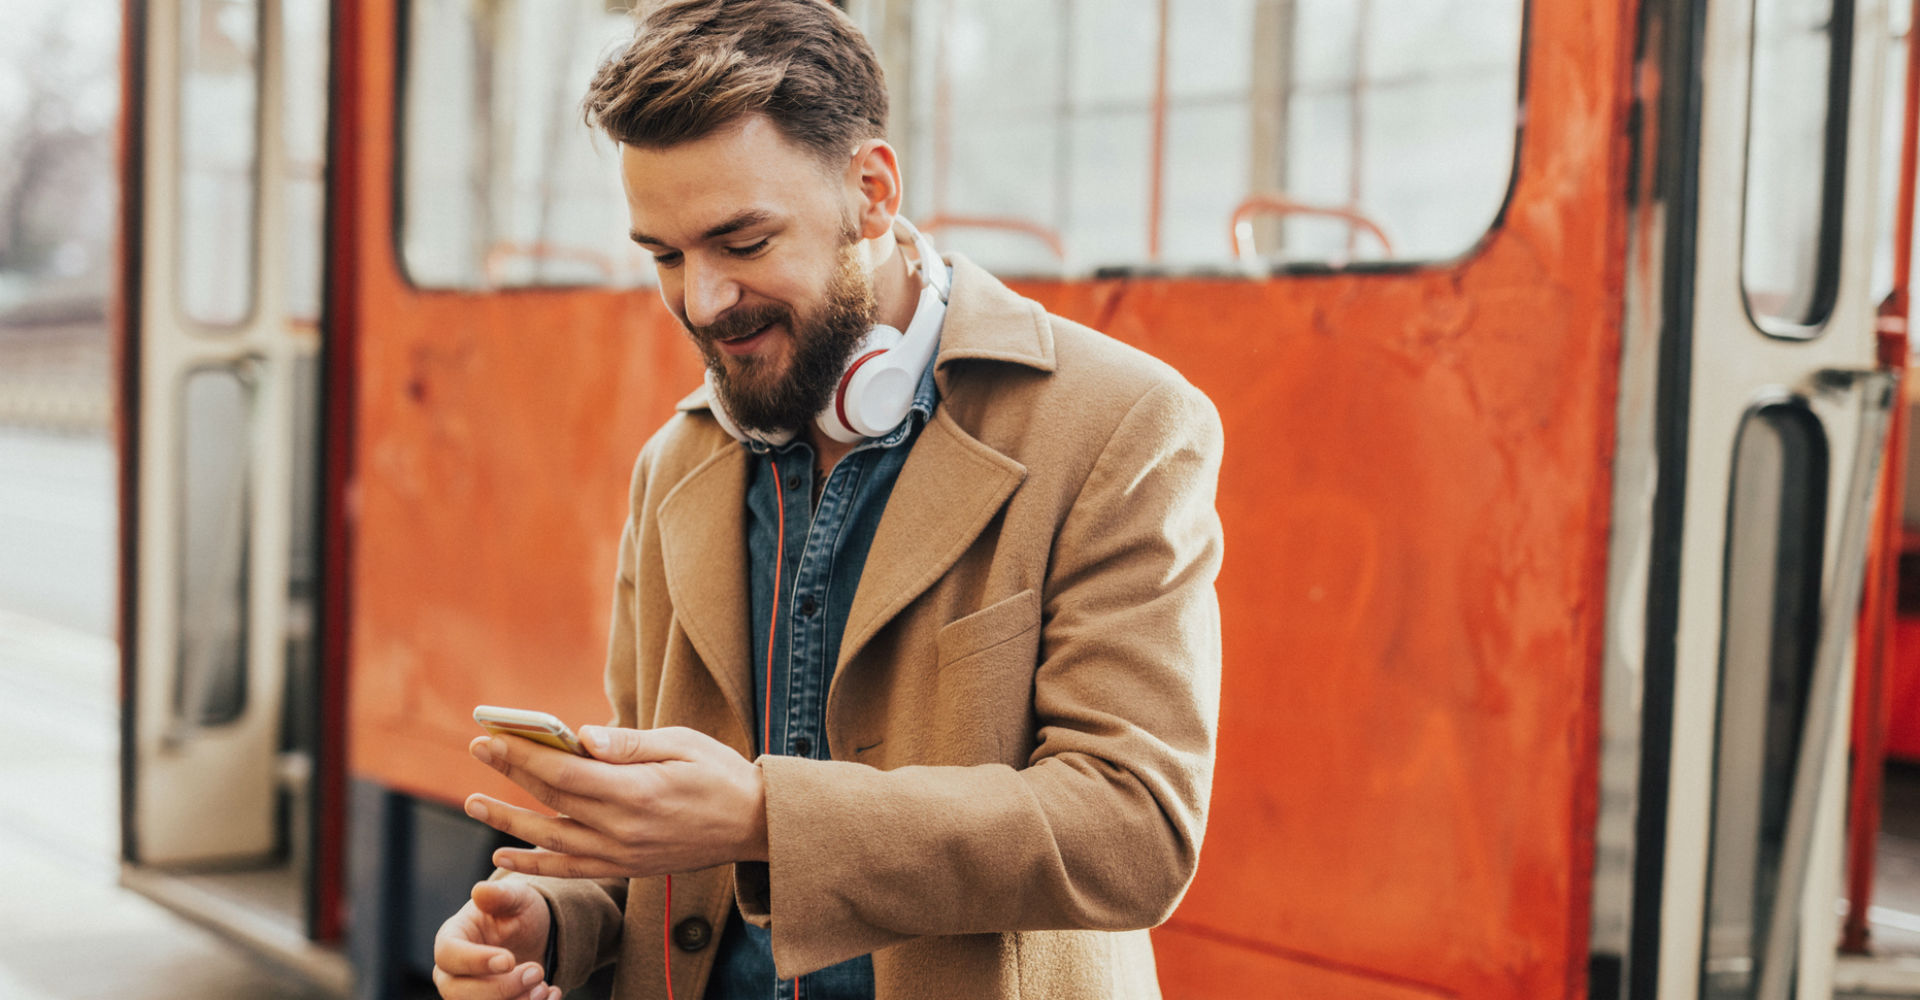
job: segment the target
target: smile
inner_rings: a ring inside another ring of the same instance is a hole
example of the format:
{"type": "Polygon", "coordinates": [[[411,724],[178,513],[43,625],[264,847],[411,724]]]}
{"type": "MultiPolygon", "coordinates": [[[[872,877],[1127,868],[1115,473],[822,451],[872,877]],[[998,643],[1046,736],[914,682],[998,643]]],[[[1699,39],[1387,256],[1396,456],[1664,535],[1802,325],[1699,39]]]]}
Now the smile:
{"type": "Polygon", "coordinates": [[[729,340],[719,340],[715,342],[720,349],[730,354],[738,356],[749,353],[757,347],[779,323],[775,322],[763,327],[751,334],[729,340]]]}

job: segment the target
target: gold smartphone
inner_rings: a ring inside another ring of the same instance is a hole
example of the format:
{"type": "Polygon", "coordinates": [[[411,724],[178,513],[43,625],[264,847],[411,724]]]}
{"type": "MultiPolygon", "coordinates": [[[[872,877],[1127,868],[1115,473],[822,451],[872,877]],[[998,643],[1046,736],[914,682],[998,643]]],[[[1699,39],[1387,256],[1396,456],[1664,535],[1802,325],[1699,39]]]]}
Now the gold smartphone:
{"type": "Polygon", "coordinates": [[[554,715],[543,712],[486,705],[480,705],[473,711],[473,719],[485,730],[496,735],[510,735],[527,739],[583,757],[591,757],[571,729],[554,715]]]}

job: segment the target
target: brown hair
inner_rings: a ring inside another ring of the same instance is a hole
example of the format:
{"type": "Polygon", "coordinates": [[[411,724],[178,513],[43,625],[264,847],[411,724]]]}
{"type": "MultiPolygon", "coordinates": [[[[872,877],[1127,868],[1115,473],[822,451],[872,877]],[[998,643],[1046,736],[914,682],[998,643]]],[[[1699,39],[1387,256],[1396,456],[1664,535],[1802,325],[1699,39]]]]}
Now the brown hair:
{"type": "Polygon", "coordinates": [[[660,0],[635,11],[639,22],[633,42],[598,68],[582,105],[586,120],[623,144],[658,148],[696,140],[754,113],[765,114],[787,139],[814,151],[826,165],[836,164],[865,139],[885,136],[888,102],[883,73],[867,40],[843,12],[824,0],[660,0]]]}

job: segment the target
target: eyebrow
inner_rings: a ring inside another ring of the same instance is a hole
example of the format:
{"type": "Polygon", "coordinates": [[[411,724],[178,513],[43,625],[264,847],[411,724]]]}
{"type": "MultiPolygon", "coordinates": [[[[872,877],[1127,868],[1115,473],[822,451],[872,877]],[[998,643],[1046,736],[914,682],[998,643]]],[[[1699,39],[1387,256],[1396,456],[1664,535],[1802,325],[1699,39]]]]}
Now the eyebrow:
{"type": "MultiPolygon", "coordinates": [[[[741,212],[706,230],[700,238],[700,242],[708,242],[722,238],[742,230],[767,223],[773,220],[773,213],[764,210],[750,209],[741,212]]],[[[630,238],[636,243],[670,248],[671,244],[659,238],[635,231],[630,231],[630,238]]]]}

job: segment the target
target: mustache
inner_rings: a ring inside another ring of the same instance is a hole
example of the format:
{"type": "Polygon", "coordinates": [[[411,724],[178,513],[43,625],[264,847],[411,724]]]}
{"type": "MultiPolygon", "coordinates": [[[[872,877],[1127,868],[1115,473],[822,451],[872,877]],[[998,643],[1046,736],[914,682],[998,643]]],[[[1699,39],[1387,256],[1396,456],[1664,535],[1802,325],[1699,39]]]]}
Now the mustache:
{"type": "Polygon", "coordinates": [[[775,322],[790,321],[789,310],[776,304],[770,303],[732,310],[713,323],[705,326],[687,326],[689,333],[701,343],[709,344],[719,341],[733,340],[750,335],[775,322]]]}

